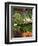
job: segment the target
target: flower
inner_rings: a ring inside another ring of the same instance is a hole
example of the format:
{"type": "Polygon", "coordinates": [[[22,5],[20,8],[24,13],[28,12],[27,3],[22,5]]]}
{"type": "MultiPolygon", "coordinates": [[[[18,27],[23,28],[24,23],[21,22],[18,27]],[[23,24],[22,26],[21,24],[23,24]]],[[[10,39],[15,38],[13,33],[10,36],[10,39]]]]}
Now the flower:
{"type": "Polygon", "coordinates": [[[32,20],[30,18],[26,18],[27,22],[31,22],[32,20]]]}
{"type": "Polygon", "coordinates": [[[15,27],[17,24],[14,24],[15,27]]]}
{"type": "Polygon", "coordinates": [[[22,20],[25,22],[25,19],[22,20]]]}

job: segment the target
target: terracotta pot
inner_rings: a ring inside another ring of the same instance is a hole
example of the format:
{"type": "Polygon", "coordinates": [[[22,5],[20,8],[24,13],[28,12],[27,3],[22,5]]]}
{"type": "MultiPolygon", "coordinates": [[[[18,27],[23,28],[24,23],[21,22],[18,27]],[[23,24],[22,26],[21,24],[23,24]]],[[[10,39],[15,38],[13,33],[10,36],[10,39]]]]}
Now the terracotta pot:
{"type": "Polygon", "coordinates": [[[22,36],[25,37],[32,37],[32,32],[22,32],[22,36]]]}

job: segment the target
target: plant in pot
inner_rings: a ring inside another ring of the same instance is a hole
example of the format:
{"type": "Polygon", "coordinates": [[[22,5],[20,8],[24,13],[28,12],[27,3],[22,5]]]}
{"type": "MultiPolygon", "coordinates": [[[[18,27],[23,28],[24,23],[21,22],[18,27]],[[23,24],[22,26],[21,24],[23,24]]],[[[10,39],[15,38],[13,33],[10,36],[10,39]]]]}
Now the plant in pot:
{"type": "Polygon", "coordinates": [[[30,13],[30,12],[26,14],[27,13],[23,13],[18,11],[19,12],[16,11],[13,18],[14,20],[13,28],[14,36],[19,37],[21,36],[25,37],[26,36],[27,37],[32,36],[32,13],[30,13]]]}
{"type": "Polygon", "coordinates": [[[24,15],[23,21],[24,19],[24,21],[21,26],[20,30],[21,30],[23,38],[24,37],[31,37],[32,35],[32,13],[30,11],[29,13],[25,14],[27,13],[22,14],[24,15]]]}
{"type": "Polygon", "coordinates": [[[21,35],[20,26],[16,26],[15,28],[14,26],[13,32],[15,37],[21,37],[21,35]]]}
{"type": "Polygon", "coordinates": [[[16,12],[15,11],[14,18],[14,22],[13,26],[14,30],[13,28],[14,36],[17,37],[21,37],[20,25],[22,22],[22,18],[20,13],[16,12]]]}
{"type": "Polygon", "coordinates": [[[30,35],[32,34],[28,34],[32,32],[32,28],[31,24],[26,24],[23,28],[23,32],[22,36],[27,37],[29,37],[29,35],[32,36],[30,35]],[[30,27],[29,28],[29,26],[30,26],[30,27]]]}

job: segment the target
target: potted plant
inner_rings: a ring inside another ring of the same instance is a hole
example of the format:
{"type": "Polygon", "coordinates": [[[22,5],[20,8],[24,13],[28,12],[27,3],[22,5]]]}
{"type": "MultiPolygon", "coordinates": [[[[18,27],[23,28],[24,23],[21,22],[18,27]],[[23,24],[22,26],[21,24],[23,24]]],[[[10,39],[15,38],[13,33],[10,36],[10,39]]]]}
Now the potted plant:
{"type": "Polygon", "coordinates": [[[15,13],[13,17],[14,21],[13,28],[14,36],[21,37],[19,36],[27,37],[32,36],[32,12],[31,11],[29,12],[25,11],[19,12],[21,11],[15,11],[15,13]]]}

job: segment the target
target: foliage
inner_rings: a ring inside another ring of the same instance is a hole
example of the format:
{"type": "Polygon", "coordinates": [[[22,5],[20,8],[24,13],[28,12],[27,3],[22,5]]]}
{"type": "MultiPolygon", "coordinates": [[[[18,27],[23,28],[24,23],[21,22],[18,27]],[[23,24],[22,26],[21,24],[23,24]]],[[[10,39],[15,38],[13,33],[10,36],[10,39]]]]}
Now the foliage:
{"type": "Polygon", "coordinates": [[[11,21],[12,21],[12,25],[11,26],[12,26],[12,30],[16,32],[16,31],[21,31],[21,32],[32,32],[32,23],[31,24],[30,23],[26,23],[27,21],[26,18],[28,19],[28,18],[30,18],[30,21],[32,19],[32,12],[29,11],[27,14],[25,12],[23,13],[23,12],[17,12],[16,10],[15,13],[12,15],[14,18],[13,17],[11,21]],[[15,22],[13,23],[13,22],[15,22]],[[15,24],[16,24],[16,25],[15,24]],[[15,26],[14,26],[15,25],[15,26]]]}

